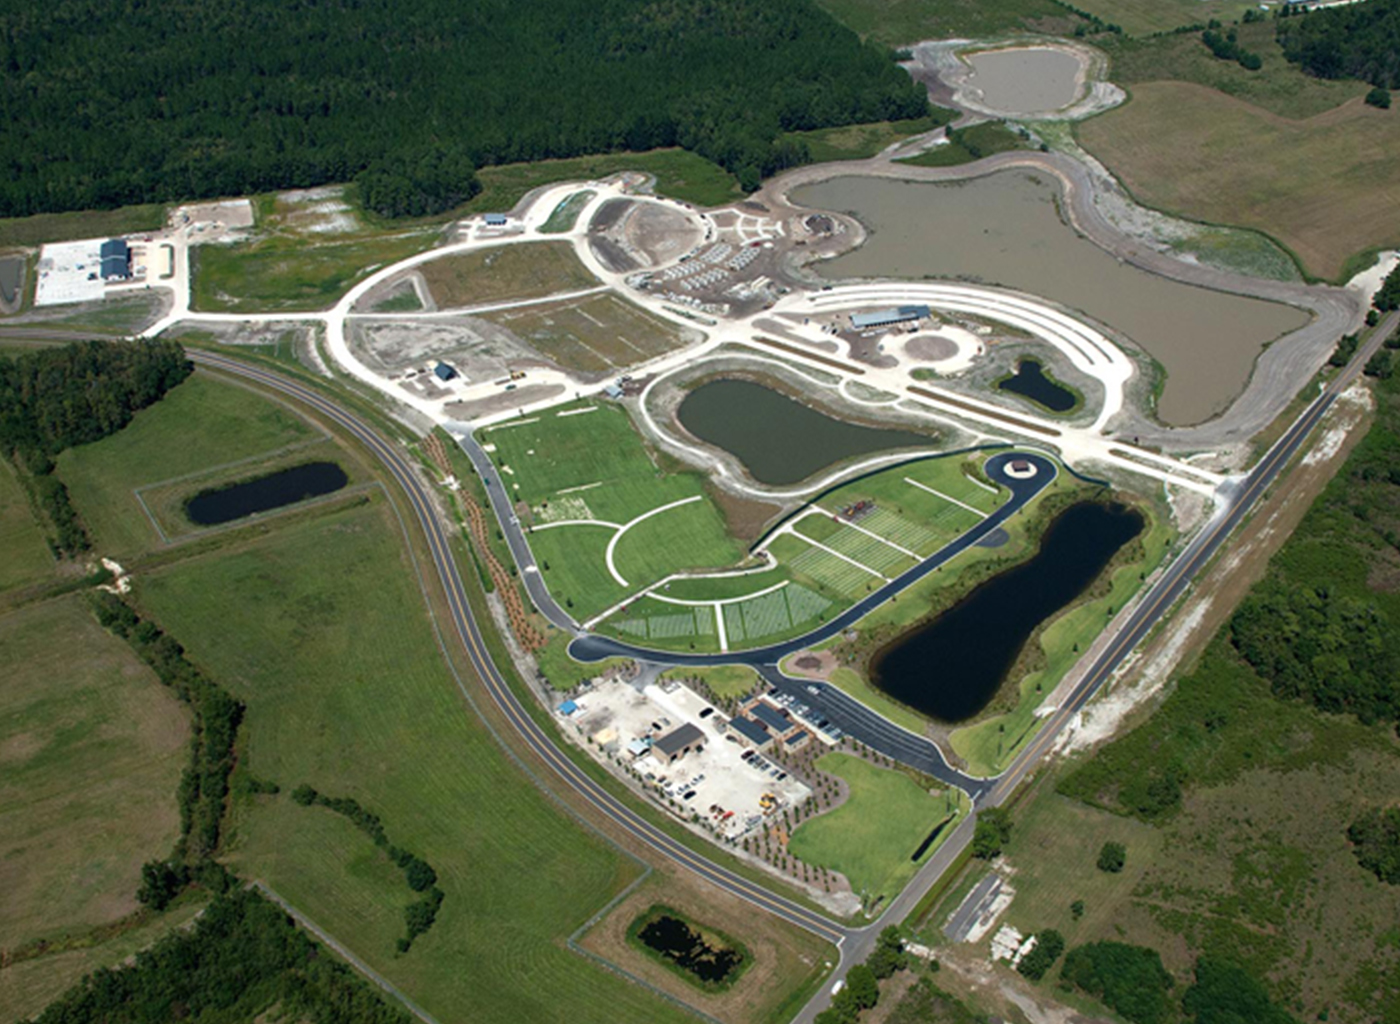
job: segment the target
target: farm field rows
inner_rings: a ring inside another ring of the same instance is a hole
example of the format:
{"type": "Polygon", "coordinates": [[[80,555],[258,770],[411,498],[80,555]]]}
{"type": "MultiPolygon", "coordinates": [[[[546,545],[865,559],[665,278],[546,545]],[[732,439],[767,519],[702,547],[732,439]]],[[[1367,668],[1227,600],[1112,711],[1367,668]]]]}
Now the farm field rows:
{"type": "Polygon", "coordinates": [[[441,257],[422,264],[418,269],[439,308],[456,308],[500,301],[535,298],[593,287],[600,284],[575,256],[571,244],[566,242],[543,242],[527,244],[507,245],[441,257]]]}
{"type": "Polygon", "coordinates": [[[484,314],[483,318],[513,332],[542,355],[568,369],[591,373],[599,373],[634,365],[678,348],[683,340],[681,331],[673,325],[665,323],[610,292],[556,303],[535,305],[484,314]]]}

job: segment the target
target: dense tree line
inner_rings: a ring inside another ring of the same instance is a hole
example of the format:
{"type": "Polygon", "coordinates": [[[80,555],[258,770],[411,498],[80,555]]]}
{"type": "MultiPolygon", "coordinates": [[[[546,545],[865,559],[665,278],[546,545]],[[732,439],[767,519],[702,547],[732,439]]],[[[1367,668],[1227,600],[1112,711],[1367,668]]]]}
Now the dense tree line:
{"type": "Polygon", "coordinates": [[[1394,885],[1400,885],[1400,808],[1391,807],[1385,810],[1371,809],[1359,816],[1348,829],[1347,835],[1353,846],[1353,851],[1359,864],[1383,882],[1394,885]]]}
{"type": "Polygon", "coordinates": [[[1400,308],[1400,266],[1396,266],[1387,276],[1373,298],[1373,307],[1379,311],[1392,311],[1400,308]]]}
{"type": "Polygon", "coordinates": [[[1149,948],[1113,941],[1100,941],[1077,947],[1067,954],[1062,970],[1063,981],[1096,997],[1133,1024],[1159,1024],[1171,1018],[1173,1009],[1169,993],[1174,981],[1162,964],[1159,954],[1149,948]]]}
{"type": "Polygon", "coordinates": [[[444,893],[436,887],[437,874],[430,864],[413,854],[391,843],[380,818],[364,808],[353,798],[343,797],[333,798],[321,794],[308,784],[302,784],[292,792],[293,800],[303,806],[321,806],[344,816],[363,832],[404,872],[405,880],[414,892],[425,893],[423,898],[405,907],[406,936],[398,940],[397,947],[400,953],[407,953],[416,937],[431,929],[444,898],[444,893]]]}
{"type": "Polygon", "coordinates": [[[906,969],[909,964],[908,956],[903,949],[903,941],[897,926],[889,926],[882,930],[877,940],[877,945],[865,962],[853,966],[847,974],[844,987],[833,997],[831,1006],[815,1017],[816,1024],[857,1024],[863,1011],[875,1007],[880,999],[879,982],[891,977],[898,971],[906,969]]]}
{"type": "Polygon", "coordinates": [[[1368,2],[1311,11],[1304,16],[1281,18],[1277,24],[1277,38],[1287,58],[1315,76],[1331,79],[1356,78],[1386,89],[1400,87],[1400,0],[1368,0],[1368,2]]]}
{"type": "Polygon", "coordinates": [[[1196,1024],[1297,1024],[1297,1020],[1272,1001],[1263,984],[1239,965],[1213,957],[1202,957],[1195,967],[1195,981],[1182,998],[1183,1008],[1196,1024]]]}
{"type": "Polygon", "coordinates": [[[972,845],[973,855],[981,859],[992,859],[999,855],[1010,839],[1012,831],[1012,822],[1008,811],[1004,808],[992,807],[978,812],[972,845]]]}
{"type": "Polygon", "coordinates": [[[410,1018],[339,961],[327,956],[280,910],[252,890],[242,889],[220,896],[208,907],[192,930],[174,932],[137,957],[132,965],[113,970],[98,969],[39,1015],[37,1024],[165,1024],[177,1020],[213,1021],[260,1020],[269,1008],[278,1007],[277,1019],[326,1024],[407,1024],[410,1018]]]}
{"type": "Polygon", "coordinates": [[[217,849],[234,757],[236,734],[244,712],[244,706],[207,678],[186,658],[182,646],[154,623],[139,616],[126,602],[111,592],[99,591],[91,596],[98,622],[117,636],[123,638],[192,711],[191,759],[181,778],[177,796],[181,820],[181,837],[170,860],[163,866],[158,862],[143,873],[142,900],[159,910],[217,849]]]}
{"type": "Polygon", "coordinates": [[[1239,44],[1236,30],[1232,28],[1223,33],[1214,28],[1209,28],[1202,33],[1202,41],[1218,59],[1237,62],[1247,70],[1258,71],[1262,66],[1262,60],[1259,55],[1246,49],[1239,44]]]}
{"type": "Polygon", "coordinates": [[[919,116],[927,110],[926,94],[878,46],[863,43],[810,0],[544,0],[525,5],[499,0],[338,0],[293,4],[269,0],[183,0],[113,4],[98,0],[13,0],[0,16],[0,216],[252,192],[359,178],[372,203],[391,212],[421,212],[471,194],[473,166],[679,145],[716,161],[754,188],[761,176],[804,157],[801,146],[778,139],[783,131],[919,116]]]}
{"type": "Polygon", "coordinates": [[[1017,962],[1016,968],[1019,973],[1035,982],[1043,978],[1065,949],[1065,941],[1061,933],[1052,928],[1036,933],[1036,945],[1017,962]]]}
{"type": "Polygon", "coordinates": [[[136,411],[155,402],[193,370],[178,344],[158,341],[123,343],[88,341],[0,360],[0,451],[14,462],[31,497],[53,527],[49,543],[56,556],[73,556],[89,550],[92,545],[64,483],[53,475],[55,457],[66,448],[101,439],[125,427],[136,411]]]}

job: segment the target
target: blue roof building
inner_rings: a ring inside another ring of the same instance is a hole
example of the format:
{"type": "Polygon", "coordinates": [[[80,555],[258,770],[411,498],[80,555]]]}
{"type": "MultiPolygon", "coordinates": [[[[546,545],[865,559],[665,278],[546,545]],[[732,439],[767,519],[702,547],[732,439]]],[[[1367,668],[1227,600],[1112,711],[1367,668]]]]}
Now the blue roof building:
{"type": "Polygon", "coordinates": [[[854,327],[860,329],[878,327],[896,323],[913,321],[929,317],[931,311],[927,305],[908,305],[890,309],[851,314],[851,322],[854,327]]]}
{"type": "Polygon", "coordinates": [[[441,380],[445,382],[453,379],[457,376],[456,372],[450,365],[440,361],[434,366],[434,374],[441,380]]]}
{"type": "Polygon", "coordinates": [[[104,281],[128,279],[130,275],[130,251],[126,241],[119,239],[112,239],[103,243],[100,249],[101,276],[104,281]]]}

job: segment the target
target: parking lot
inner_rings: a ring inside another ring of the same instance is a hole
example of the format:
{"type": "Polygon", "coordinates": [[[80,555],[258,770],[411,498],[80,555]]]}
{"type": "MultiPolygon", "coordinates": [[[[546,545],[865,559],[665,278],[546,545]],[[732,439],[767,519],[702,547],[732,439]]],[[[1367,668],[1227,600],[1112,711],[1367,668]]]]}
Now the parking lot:
{"type": "Polygon", "coordinates": [[[615,763],[635,774],[659,801],[688,817],[692,812],[720,836],[734,841],[761,827],[764,820],[804,801],[812,794],[810,788],[764,756],[750,753],[727,728],[727,716],[677,681],[645,686],[641,691],[628,682],[602,682],[575,699],[572,714],[562,715],[566,724],[615,763]],[[704,740],[703,749],[690,751],[670,763],[651,744],[688,723],[700,730],[704,740]]]}

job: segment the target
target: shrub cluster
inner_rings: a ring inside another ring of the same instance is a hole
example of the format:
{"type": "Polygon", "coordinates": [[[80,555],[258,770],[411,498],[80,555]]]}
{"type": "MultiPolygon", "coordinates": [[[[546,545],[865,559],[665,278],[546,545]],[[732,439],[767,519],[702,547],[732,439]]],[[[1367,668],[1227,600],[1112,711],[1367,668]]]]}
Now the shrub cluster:
{"type": "Polygon", "coordinates": [[[1034,981],[1040,980],[1050,969],[1065,949],[1065,941],[1061,933],[1052,928],[1036,933],[1036,945],[1018,961],[1016,967],[1019,973],[1034,981]]]}
{"type": "Polygon", "coordinates": [[[1353,846],[1353,851],[1360,866],[1374,874],[1380,881],[1394,885],[1400,885],[1400,808],[1393,807],[1385,810],[1371,809],[1360,815],[1348,829],[1347,835],[1353,846]]]}
{"type": "Polygon", "coordinates": [[[988,808],[978,812],[972,846],[974,856],[983,859],[992,859],[999,855],[1010,839],[1012,828],[1009,812],[1002,808],[988,808]]]}
{"type": "Polygon", "coordinates": [[[1168,995],[1173,983],[1157,952],[1144,947],[1113,941],[1101,941],[1077,947],[1067,955],[1062,970],[1063,981],[1096,997],[1133,1024],[1161,1024],[1171,1018],[1173,1007],[1168,995]]]}
{"type": "Polygon", "coordinates": [[[411,904],[405,910],[407,936],[398,940],[397,946],[400,952],[407,952],[416,938],[431,928],[445,895],[436,886],[437,874],[430,864],[410,852],[392,844],[380,818],[364,808],[354,798],[325,796],[304,782],[293,791],[291,799],[303,806],[321,806],[345,817],[372,840],[404,873],[407,884],[415,892],[426,893],[423,899],[411,904]]]}
{"type": "Polygon", "coordinates": [[[1247,70],[1258,71],[1262,66],[1262,60],[1259,55],[1242,47],[1238,42],[1237,31],[1232,28],[1222,34],[1214,29],[1209,28],[1202,33],[1202,41],[1218,59],[1235,61],[1247,70]]]}

